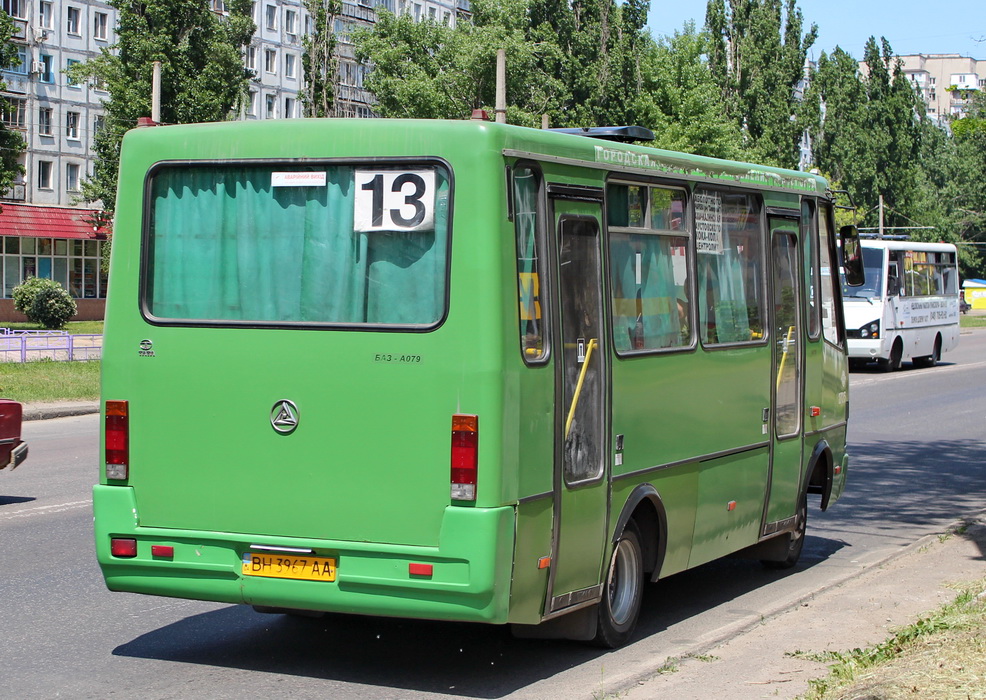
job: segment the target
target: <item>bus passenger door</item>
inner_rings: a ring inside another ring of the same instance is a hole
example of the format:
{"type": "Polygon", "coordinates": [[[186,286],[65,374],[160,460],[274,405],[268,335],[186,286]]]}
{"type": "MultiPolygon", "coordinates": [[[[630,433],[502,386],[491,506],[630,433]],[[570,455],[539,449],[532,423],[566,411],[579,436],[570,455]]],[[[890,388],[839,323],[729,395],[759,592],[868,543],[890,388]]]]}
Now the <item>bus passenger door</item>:
{"type": "Polygon", "coordinates": [[[600,217],[600,204],[586,202],[586,192],[578,198],[584,201],[566,201],[564,192],[554,199],[555,232],[558,255],[558,323],[555,328],[556,391],[554,493],[555,515],[553,537],[553,550],[546,615],[598,599],[602,589],[600,579],[607,538],[609,483],[608,455],[607,344],[604,335],[600,217]]]}
{"type": "Polygon", "coordinates": [[[765,535],[780,529],[795,515],[802,484],[803,400],[804,337],[800,312],[803,280],[798,247],[798,224],[796,220],[770,219],[771,241],[770,247],[773,368],[771,418],[767,423],[771,432],[771,458],[770,489],[765,518],[765,535]]]}

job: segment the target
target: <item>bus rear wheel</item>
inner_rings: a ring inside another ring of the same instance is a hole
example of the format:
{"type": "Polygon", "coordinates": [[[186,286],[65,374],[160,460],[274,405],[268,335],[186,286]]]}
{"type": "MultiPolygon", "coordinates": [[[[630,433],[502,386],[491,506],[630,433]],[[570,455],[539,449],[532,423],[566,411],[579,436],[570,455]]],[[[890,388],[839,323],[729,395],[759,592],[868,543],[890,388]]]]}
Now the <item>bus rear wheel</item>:
{"type": "Polygon", "coordinates": [[[635,524],[631,519],[615,545],[607,577],[604,583],[603,599],[597,606],[598,615],[597,630],[594,643],[605,648],[616,648],[626,643],[636,627],[642,602],[644,580],[643,559],[639,533],[635,524]]]}
{"type": "Polygon", "coordinates": [[[787,555],[785,559],[777,561],[761,561],[765,567],[773,569],[785,569],[794,567],[799,561],[804,546],[808,515],[807,492],[801,498],[796,515],[795,528],[789,535],[787,555]]]}
{"type": "Polygon", "coordinates": [[[941,357],[941,337],[937,336],[934,344],[933,351],[931,355],[912,359],[914,364],[920,367],[933,367],[937,365],[941,357]]]}

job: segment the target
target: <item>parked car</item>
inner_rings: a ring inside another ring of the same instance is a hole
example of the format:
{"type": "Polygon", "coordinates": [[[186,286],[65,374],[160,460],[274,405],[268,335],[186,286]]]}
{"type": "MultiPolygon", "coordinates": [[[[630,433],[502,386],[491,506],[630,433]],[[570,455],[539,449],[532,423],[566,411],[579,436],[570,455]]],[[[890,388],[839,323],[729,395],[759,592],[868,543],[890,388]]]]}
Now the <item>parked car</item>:
{"type": "Polygon", "coordinates": [[[28,452],[28,445],[21,439],[22,417],[22,406],[19,402],[7,399],[0,399],[0,470],[9,466],[12,470],[18,466],[26,459],[28,452]]]}

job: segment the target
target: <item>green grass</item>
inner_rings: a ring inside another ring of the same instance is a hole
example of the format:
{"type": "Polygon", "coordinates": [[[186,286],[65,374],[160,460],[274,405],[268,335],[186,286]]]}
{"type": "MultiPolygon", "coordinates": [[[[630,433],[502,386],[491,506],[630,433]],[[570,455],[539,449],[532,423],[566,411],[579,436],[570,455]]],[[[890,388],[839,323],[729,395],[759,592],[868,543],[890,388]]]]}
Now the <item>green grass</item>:
{"type": "Polygon", "coordinates": [[[26,403],[39,403],[63,400],[94,400],[99,398],[99,390],[101,362],[97,360],[89,361],[63,361],[42,360],[26,363],[0,362],[0,396],[26,403]]]}
{"type": "Polygon", "coordinates": [[[965,314],[960,316],[960,328],[971,328],[986,327],[986,315],[977,315],[965,314]]]}
{"type": "MultiPolygon", "coordinates": [[[[65,325],[64,330],[72,334],[102,334],[104,321],[77,321],[75,322],[69,322],[65,325]]],[[[23,322],[0,322],[0,327],[9,328],[13,330],[43,330],[38,324],[23,322]]]]}
{"type": "Polygon", "coordinates": [[[983,697],[982,680],[986,670],[986,578],[963,587],[955,600],[909,626],[899,629],[883,642],[867,648],[805,656],[830,664],[830,674],[825,678],[809,681],[810,691],[800,696],[801,700],[851,700],[859,698],[870,700],[910,700],[914,698],[933,698],[937,700],[964,700],[983,697]]]}

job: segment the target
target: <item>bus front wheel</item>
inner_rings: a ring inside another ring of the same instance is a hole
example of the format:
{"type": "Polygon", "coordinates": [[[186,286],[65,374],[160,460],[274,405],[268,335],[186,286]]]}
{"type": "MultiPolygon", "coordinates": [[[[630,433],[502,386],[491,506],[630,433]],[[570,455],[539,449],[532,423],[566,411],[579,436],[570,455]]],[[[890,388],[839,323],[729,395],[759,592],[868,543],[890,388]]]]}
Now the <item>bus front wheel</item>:
{"type": "Polygon", "coordinates": [[[903,352],[902,343],[899,338],[893,343],[889,358],[880,361],[880,366],[883,371],[890,372],[896,371],[900,368],[903,352]]]}
{"type": "Polygon", "coordinates": [[[632,519],[627,524],[615,546],[604,588],[602,601],[597,606],[598,615],[596,635],[594,641],[597,645],[608,648],[617,648],[628,641],[636,626],[641,606],[644,580],[643,559],[639,533],[632,519]]]}

